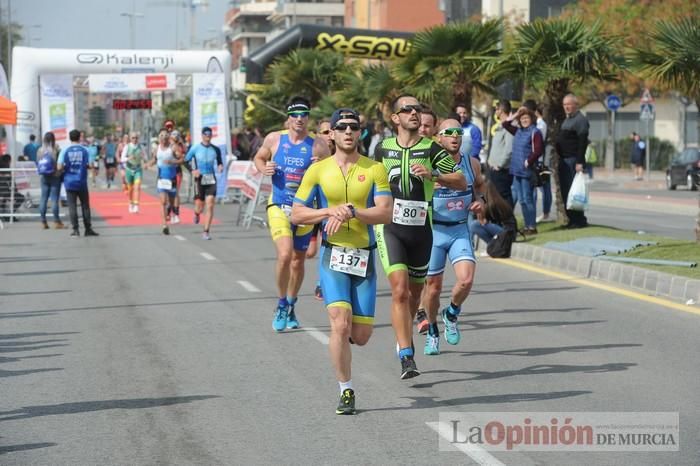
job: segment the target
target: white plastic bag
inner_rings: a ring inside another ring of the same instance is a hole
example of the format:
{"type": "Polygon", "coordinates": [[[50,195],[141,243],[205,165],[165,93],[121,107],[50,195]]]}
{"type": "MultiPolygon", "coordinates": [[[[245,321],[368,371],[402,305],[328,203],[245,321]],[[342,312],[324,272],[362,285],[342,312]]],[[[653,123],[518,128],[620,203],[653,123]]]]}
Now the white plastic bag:
{"type": "Polygon", "coordinates": [[[566,206],[566,210],[583,211],[588,208],[589,201],[588,190],[584,173],[578,171],[575,176],[568,194],[566,206]]]}

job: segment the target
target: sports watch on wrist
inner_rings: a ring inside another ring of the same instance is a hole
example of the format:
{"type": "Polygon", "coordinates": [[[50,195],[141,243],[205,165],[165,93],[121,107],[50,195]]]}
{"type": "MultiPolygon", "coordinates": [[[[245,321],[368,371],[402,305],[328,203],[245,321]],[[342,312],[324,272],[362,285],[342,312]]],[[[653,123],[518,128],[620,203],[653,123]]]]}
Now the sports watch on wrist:
{"type": "Polygon", "coordinates": [[[440,175],[440,171],[436,169],[433,169],[431,173],[432,179],[433,181],[437,180],[440,175]]]}
{"type": "Polygon", "coordinates": [[[355,218],[356,216],[356,211],[353,205],[349,203],[348,208],[351,212],[351,218],[355,218]]]}

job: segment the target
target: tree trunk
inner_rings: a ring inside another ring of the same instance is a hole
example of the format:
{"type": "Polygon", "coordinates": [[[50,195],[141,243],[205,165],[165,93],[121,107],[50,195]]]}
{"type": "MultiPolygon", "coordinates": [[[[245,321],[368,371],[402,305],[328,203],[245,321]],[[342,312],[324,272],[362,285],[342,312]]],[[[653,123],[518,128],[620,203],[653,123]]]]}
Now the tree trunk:
{"type": "MultiPolygon", "coordinates": [[[[548,83],[544,100],[544,118],[548,126],[548,140],[551,145],[555,147],[555,142],[562,123],[566,117],[562,104],[564,96],[568,93],[569,79],[560,79],[548,83]]],[[[563,198],[561,189],[558,169],[560,160],[560,155],[554,149],[551,164],[552,176],[556,185],[555,198],[557,213],[557,219],[559,224],[567,224],[569,219],[566,214],[566,203],[563,198]]]]}
{"type": "MultiPolygon", "coordinates": [[[[694,230],[695,232],[697,242],[700,243],[700,191],[698,197],[698,214],[696,220],[696,225],[694,230]]],[[[698,107],[697,129],[697,133],[700,138],[700,94],[694,98],[697,109],[698,107]]]]}
{"type": "Polygon", "coordinates": [[[472,83],[463,79],[457,79],[454,85],[453,95],[454,101],[452,105],[459,103],[464,104],[466,109],[468,110],[471,115],[472,111],[472,83]]]}

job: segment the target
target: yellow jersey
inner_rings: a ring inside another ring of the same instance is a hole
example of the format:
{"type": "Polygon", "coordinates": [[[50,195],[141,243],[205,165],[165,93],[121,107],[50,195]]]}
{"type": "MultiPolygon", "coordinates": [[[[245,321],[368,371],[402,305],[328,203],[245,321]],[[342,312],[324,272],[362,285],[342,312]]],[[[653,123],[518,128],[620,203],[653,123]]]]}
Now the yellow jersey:
{"type": "MultiPolygon", "coordinates": [[[[312,207],[315,199],[319,208],[327,208],[349,203],[358,208],[368,208],[374,206],[374,196],[391,196],[386,170],[382,164],[375,162],[364,156],[360,156],[358,161],[348,169],[347,175],[343,175],[342,171],[333,156],[312,164],[307,170],[304,175],[293,202],[312,207]]],[[[358,248],[367,248],[375,245],[374,231],[372,226],[364,224],[355,218],[351,218],[340,230],[330,237],[323,233],[323,239],[329,243],[340,246],[358,248]]]]}

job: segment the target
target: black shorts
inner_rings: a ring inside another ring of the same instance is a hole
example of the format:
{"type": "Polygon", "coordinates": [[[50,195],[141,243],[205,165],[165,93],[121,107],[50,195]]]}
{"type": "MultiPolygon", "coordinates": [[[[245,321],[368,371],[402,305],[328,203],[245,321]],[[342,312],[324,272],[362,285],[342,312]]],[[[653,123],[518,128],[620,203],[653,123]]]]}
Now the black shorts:
{"type": "Polygon", "coordinates": [[[433,235],[431,226],[428,222],[423,226],[408,226],[391,223],[386,225],[379,225],[375,227],[375,231],[379,256],[386,275],[398,270],[407,270],[411,282],[423,283],[426,278],[431,255],[433,235]]]}
{"type": "Polygon", "coordinates": [[[106,163],[105,161],[105,168],[108,169],[112,168],[116,168],[116,163],[106,163]]]}
{"type": "Polygon", "coordinates": [[[216,196],[217,189],[216,188],[216,183],[209,185],[201,185],[201,177],[195,179],[194,188],[194,198],[198,200],[204,201],[207,196],[216,196]]]}

